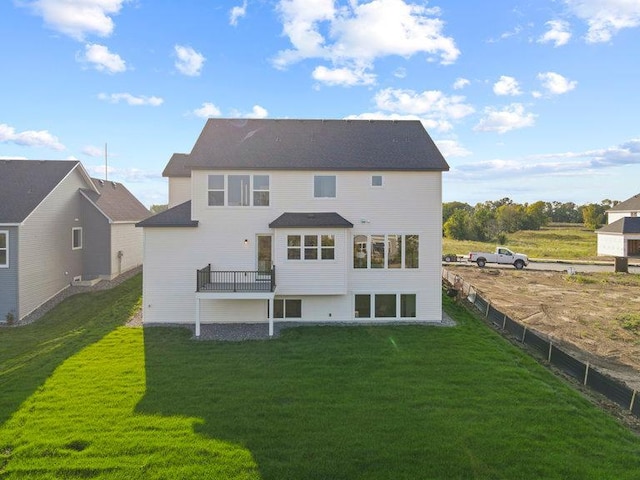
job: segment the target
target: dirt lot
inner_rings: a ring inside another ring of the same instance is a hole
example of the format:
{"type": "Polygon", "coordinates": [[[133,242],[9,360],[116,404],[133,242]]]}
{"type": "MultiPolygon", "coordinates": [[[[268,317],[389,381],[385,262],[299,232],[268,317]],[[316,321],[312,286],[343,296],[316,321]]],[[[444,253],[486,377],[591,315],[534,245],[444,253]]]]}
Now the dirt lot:
{"type": "Polygon", "coordinates": [[[565,272],[480,268],[474,266],[450,265],[447,270],[458,275],[473,286],[500,311],[533,329],[545,334],[583,361],[589,361],[601,371],[625,381],[629,387],[640,390],[640,325],[633,325],[640,317],[640,278],[636,275],[617,274],[614,278],[601,274],[582,274],[570,276],[565,272]],[[632,319],[620,317],[624,314],[633,314],[632,319]]]}

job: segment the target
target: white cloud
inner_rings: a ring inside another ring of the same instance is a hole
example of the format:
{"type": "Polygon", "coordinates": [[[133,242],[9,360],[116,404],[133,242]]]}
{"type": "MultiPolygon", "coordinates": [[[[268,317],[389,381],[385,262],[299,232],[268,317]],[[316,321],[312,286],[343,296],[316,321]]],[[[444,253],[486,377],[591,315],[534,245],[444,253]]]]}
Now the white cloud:
{"type": "Polygon", "coordinates": [[[534,176],[553,175],[560,176],[581,174],[586,175],[591,175],[595,172],[610,168],[632,165],[640,165],[640,139],[634,139],[616,146],[595,150],[580,152],[568,152],[528,156],[523,158],[509,159],[497,159],[458,166],[456,170],[457,175],[462,177],[491,178],[522,176],[534,176]]]}
{"type": "Polygon", "coordinates": [[[97,146],[87,145],[89,146],[85,146],[82,150],[82,153],[88,156],[93,157],[103,157],[104,155],[104,147],[95,147],[97,146]]]}
{"type": "Polygon", "coordinates": [[[545,23],[550,29],[542,35],[538,40],[539,43],[544,43],[553,42],[555,47],[558,47],[567,44],[571,37],[572,36],[570,31],[568,22],[561,20],[552,20],[545,23]]]}
{"type": "MultiPolygon", "coordinates": [[[[135,168],[122,168],[109,165],[106,170],[110,180],[124,183],[135,182],[141,182],[163,178],[159,172],[155,172],[147,171],[135,168]]],[[[92,175],[103,178],[105,173],[105,164],[101,165],[90,165],[86,166],[87,171],[92,175]]]]}
{"type": "Polygon", "coordinates": [[[338,68],[331,69],[324,66],[318,66],[313,70],[312,77],[316,80],[330,86],[340,85],[345,86],[368,85],[374,84],[376,79],[375,75],[371,73],[367,73],[364,69],[338,68]]]}
{"type": "Polygon", "coordinates": [[[186,46],[175,45],[174,49],[177,57],[175,64],[176,69],[181,73],[188,76],[199,76],[204,63],[206,59],[202,54],[195,51],[192,47],[186,46]]]}
{"type": "Polygon", "coordinates": [[[519,83],[515,78],[508,76],[501,76],[499,80],[495,83],[493,87],[493,91],[496,95],[503,96],[514,96],[521,95],[522,93],[519,87],[519,83]]]}
{"type": "Polygon", "coordinates": [[[559,74],[554,72],[546,72],[537,74],[537,78],[541,81],[542,87],[546,90],[549,95],[558,95],[566,93],[574,89],[577,85],[577,81],[571,81],[559,74]]]}
{"type": "Polygon", "coordinates": [[[393,72],[394,77],[401,79],[402,79],[406,78],[407,74],[406,68],[400,67],[393,72]]]}
{"type": "Polygon", "coordinates": [[[396,54],[407,58],[419,53],[424,53],[431,59],[437,59],[443,64],[454,63],[460,53],[452,38],[443,35],[444,22],[438,18],[438,9],[408,3],[404,0],[374,0],[364,3],[353,1],[336,9],[335,0],[279,0],[278,8],[283,24],[283,32],[289,39],[293,48],[279,52],[274,61],[276,68],[283,68],[300,60],[314,58],[332,61],[335,72],[345,67],[352,71],[362,71],[372,68],[375,59],[396,54]]]}
{"type": "Polygon", "coordinates": [[[246,14],[247,4],[247,0],[244,0],[242,5],[233,7],[230,12],[230,25],[236,26],[238,22],[238,19],[244,17],[246,14]]]}
{"type": "Polygon", "coordinates": [[[502,134],[512,130],[533,126],[535,122],[536,115],[525,112],[524,105],[517,103],[513,103],[500,110],[490,107],[486,108],[484,112],[484,116],[474,128],[475,131],[492,131],[502,134]]]}
{"type": "Polygon", "coordinates": [[[106,46],[95,44],[86,44],[85,49],[84,56],[79,59],[92,64],[96,70],[109,73],[118,73],[126,71],[127,67],[125,61],[118,55],[110,52],[106,46]]]}
{"type": "Polygon", "coordinates": [[[200,108],[193,110],[193,114],[201,118],[217,117],[221,116],[221,112],[219,108],[214,104],[209,102],[204,102],[200,108]]]}
{"type": "Polygon", "coordinates": [[[114,24],[111,17],[119,13],[123,5],[131,0],[37,0],[27,4],[36,14],[42,17],[47,25],[59,32],[81,41],[89,34],[93,34],[103,37],[107,37],[113,32],[114,24]]]}
{"type": "Polygon", "coordinates": [[[1,156],[0,154],[0,160],[25,160],[29,159],[27,157],[19,156],[1,156]]]}
{"type": "Polygon", "coordinates": [[[455,90],[459,90],[464,88],[470,84],[470,80],[461,77],[456,79],[453,85],[453,89],[455,90]]]}
{"type": "Polygon", "coordinates": [[[0,124],[0,143],[13,143],[21,146],[50,148],[59,151],[65,150],[67,148],[62,144],[61,144],[57,137],[45,130],[36,131],[34,130],[29,130],[21,132],[16,132],[14,128],[6,124],[0,124]]]}
{"type": "Polygon", "coordinates": [[[640,26],[640,2],[637,0],[565,0],[565,2],[571,12],[579,18],[587,22],[588,28],[587,34],[585,38],[588,43],[596,43],[607,42],[616,34],[621,30],[625,28],[632,28],[640,26]]]}
{"type": "Polygon", "coordinates": [[[436,145],[445,158],[460,157],[465,157],[471,155],[472,152],[467,149],[455,140],[435,140],[436,145]]]}
{"type": "Polygon", "coordinates": [[[110,94],[101,93],[97,96],[101,100],[108,101],[111,103],[119,103],[123,101],[132,106],[158,106],[162,105],[164,101],[162,98],[153,96],[150,97],[146,96],[134,96],[128,93],[118,93],[110,94]]]}
{"type": "Polygon", "coordinates": [[[236,118],[258,118],[256,119],[265,118],[268,116],[268,111],[263,107],[259,105],[254,105],[251,112],[245,113],[238,111],[240,110],[233,109],[230,116],[236,118]]]}

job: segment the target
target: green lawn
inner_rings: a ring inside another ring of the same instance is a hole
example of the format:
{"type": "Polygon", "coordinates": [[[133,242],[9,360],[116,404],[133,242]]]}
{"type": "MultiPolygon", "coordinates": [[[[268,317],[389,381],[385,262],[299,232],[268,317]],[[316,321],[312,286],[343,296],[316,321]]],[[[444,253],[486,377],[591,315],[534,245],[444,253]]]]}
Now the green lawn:
{"type": "Polygon", "coordinates": [[[49,350],[24,338],[46,337],[55,327],[50,319],[24,329],[0,329],[0,378],[4,398],[6,385],[14,385],[20,376],[29,377],[0,406],[4,423],[0,428],[0,478],[201,479],[573,479],[635,479],[640,468],[640,439],[465,311],[447,303],[447,309],[460,323],[454,328],[416,326],[306,327],[286,331],[280,339],[235,343],[193,342],[185,329],[116,327],[126,319],[125,311],[135,308],[140,288],[138,278],[111,293],[119,302],[112,310],[96,295],[92,303],[76,297],[63,305],[67,318],[57,317],[61,324],[69,322],[70,333],[53,335],[59,344],[76,344],[49,350]],[[28,367],[37,357],[52,371],[28,367]],[[80,315],[85,323],[69,319],[80,315]]]}
{"type": "MultiPolygon", "coordinates": [[[[606,260],[597,256],[597,235],[592,231],[586,230],[581,226],[569,227],[563,226],[561,227],[549,227],[536,231],[519,231],[507,236],[506,246],[515,251],[526,254],[531,258],[540,259],[594,260],[606,260]]],[[[497,244],[493,242],[482,242],[460,241],[443,238],[443,254],[453,253],[461,255],[467,254],[471,251],[494,251],[497,244]]]]}

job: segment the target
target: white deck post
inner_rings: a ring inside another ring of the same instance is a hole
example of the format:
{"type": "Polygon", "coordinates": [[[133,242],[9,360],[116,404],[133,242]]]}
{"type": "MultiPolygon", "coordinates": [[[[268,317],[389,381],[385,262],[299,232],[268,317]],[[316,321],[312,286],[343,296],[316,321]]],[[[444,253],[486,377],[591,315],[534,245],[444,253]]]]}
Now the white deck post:
{"type": "Polygon", "coordinates": [[[269,300],[268,299],[269,305],[269,337],[273,336],[274,330],[273,318],[274,312],[274,300],[273,298],[269,300]]]}
{"type": "Polygon", "coordinates": [[[196,308],[195,329],[195,336],[198,337],[200,336],[200,299],[196,297],[196,308]]]}

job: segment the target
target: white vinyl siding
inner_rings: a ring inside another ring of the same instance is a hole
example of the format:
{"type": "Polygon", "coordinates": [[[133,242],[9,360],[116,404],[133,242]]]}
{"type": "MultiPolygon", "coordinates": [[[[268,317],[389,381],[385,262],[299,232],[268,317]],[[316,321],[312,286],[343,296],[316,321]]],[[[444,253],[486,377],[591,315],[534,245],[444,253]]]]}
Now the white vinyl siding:
{"type": "Polygon", "coordinates": [[[135,227],[135,223],[115,223],[111,225],[111,246],[110,253],[111,275],[112,278],[127,271],[142,265],[143,255],[143,229],[135,227]]]}
{"type": "Polygon", "coordinates": [[[191,178],[187,177],[170,177],[168,181],[169,186],[168,191],[169,196],[168,207],[171,208],[187,201],[191,199],[191,178]]]}

